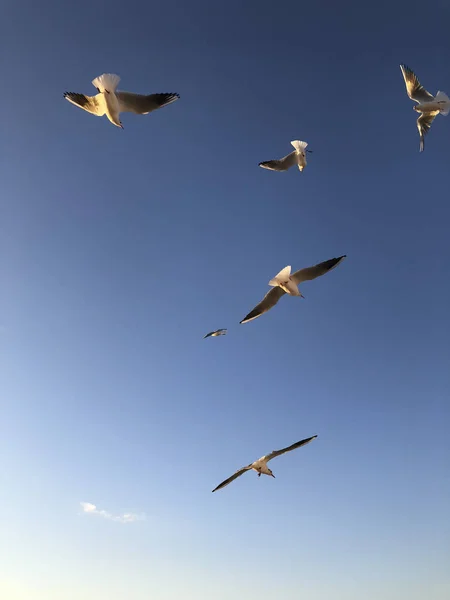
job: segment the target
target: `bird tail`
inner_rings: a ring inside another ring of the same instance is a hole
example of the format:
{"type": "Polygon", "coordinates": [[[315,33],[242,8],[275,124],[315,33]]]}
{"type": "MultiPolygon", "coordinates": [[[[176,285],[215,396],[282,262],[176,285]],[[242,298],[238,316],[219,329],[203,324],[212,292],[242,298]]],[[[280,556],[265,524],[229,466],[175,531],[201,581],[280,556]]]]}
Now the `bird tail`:
{"type": "Polygon", "coordinates": [[[440,110],[440,114],[446,116],[449,114],[450,110],[450,99],[444,92],[440,91],[438,91],[436,95],[435,99],[442,107],[440,110]]]}
{"type": "Polygon", "coordinates": [[[287,266],[279,272],[274,278],[269,281],[269,286],[276,287],[281,283],[284,283],[289,279],[291,271],[291,266],[287,266]]]}
{"type": "Polygon", "coordinates": [[[295,150],[299,152],[303,152],[308,145],[308,143],[303,141],[295,140],[293,141],[291,141],[291,145],[295,148],[295,150]]]}
{"type": "Polygon", "coordinates": [[[93,79],[92,83],[99,91],[100,93],[107,92],[115,92],[117,86],[120,81],[120,77],[115,74],[103,74],[93,79]]]}

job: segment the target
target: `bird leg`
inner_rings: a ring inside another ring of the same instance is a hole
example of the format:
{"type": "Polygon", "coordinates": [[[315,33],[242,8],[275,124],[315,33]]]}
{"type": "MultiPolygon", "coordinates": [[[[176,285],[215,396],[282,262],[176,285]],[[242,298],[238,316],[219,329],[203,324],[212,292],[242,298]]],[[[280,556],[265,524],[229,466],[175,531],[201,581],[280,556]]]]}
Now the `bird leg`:
{"type": "Polygon", "coordinates": [[[261,472],[258,472],[258,477],[262,476],[261,475],[261,472]]]}

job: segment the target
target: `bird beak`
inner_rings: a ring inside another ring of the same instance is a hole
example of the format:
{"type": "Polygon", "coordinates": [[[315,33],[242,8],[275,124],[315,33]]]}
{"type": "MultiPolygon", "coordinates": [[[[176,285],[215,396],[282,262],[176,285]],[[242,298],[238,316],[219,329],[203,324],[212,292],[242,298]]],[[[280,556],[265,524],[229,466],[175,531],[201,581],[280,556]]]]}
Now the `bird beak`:
{"type": "Polygon", "coordinates": [[[275,477],[272,472],[271,475],[274,479],[275,477]]]}

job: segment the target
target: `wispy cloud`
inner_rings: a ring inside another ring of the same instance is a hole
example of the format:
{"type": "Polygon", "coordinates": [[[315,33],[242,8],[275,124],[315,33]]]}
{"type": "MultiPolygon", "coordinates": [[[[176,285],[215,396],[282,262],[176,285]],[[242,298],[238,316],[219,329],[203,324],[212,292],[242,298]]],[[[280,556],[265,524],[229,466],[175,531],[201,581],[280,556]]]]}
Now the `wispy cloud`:
{"type": "Polygon", "coordinates": [[[107,511],[103,510],[99,510],[94,504],[87,502],[79,502],[82,508],[84,513],[90,514],[97,515],[106,519],[118,522],[124,523],[128,523],[145,520],[146,517],[145,514],[127,513],[120,515],[115,515],[107,511]]]}

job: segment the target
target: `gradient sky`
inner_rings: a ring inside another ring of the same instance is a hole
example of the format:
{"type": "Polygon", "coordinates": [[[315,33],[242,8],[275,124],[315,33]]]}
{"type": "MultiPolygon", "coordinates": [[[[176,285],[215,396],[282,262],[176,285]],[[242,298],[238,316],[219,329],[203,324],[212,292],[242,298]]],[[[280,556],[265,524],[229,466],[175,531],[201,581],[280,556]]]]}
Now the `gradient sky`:
{"type": "Polygon", "coordinates": [[[407,98],[399,63],[409,64],[429,91],[450,91],[450,3],[430,2],[425,16],[419,3],[266,1],[74,2],[3,0],[2,155],[0,242],[1,295],[0,596],[6,600],[277,600],[445,600],[450,597],[449,297],[450,119],[437,116],[421,155],[413,103],[407,98]],[[93,94],[92,79],[103,72],[119,73],[122,89],[144,93],[179,92],[181,100],[147,117],[123,114],[124,132],[64,101],[64,90],[93,94]],[[267,281],[288,263],[294,270],[343,254],[349,257],[334,272],[301,287],[306,299],[283,298],[275,309],[252,323],[238,324],[268,290],[267,281]],[[276,479],[248,474],[215,495],[210,490],[241,466],[268,452],[314,434],[320,437],[310,445],[271,463],[276,479]],[[304,172],[275,173],[258,168],[258,162],[287,155],[292,138],[307,140],[314,151],[304,172]],[[203,340],[206,331],[228,326],[228,336],[203,340]],[[144,514],[147,519],[123,523],[123,514],[144,514]],[[97,505],[84,515],[80,502],[97,505]]]}

